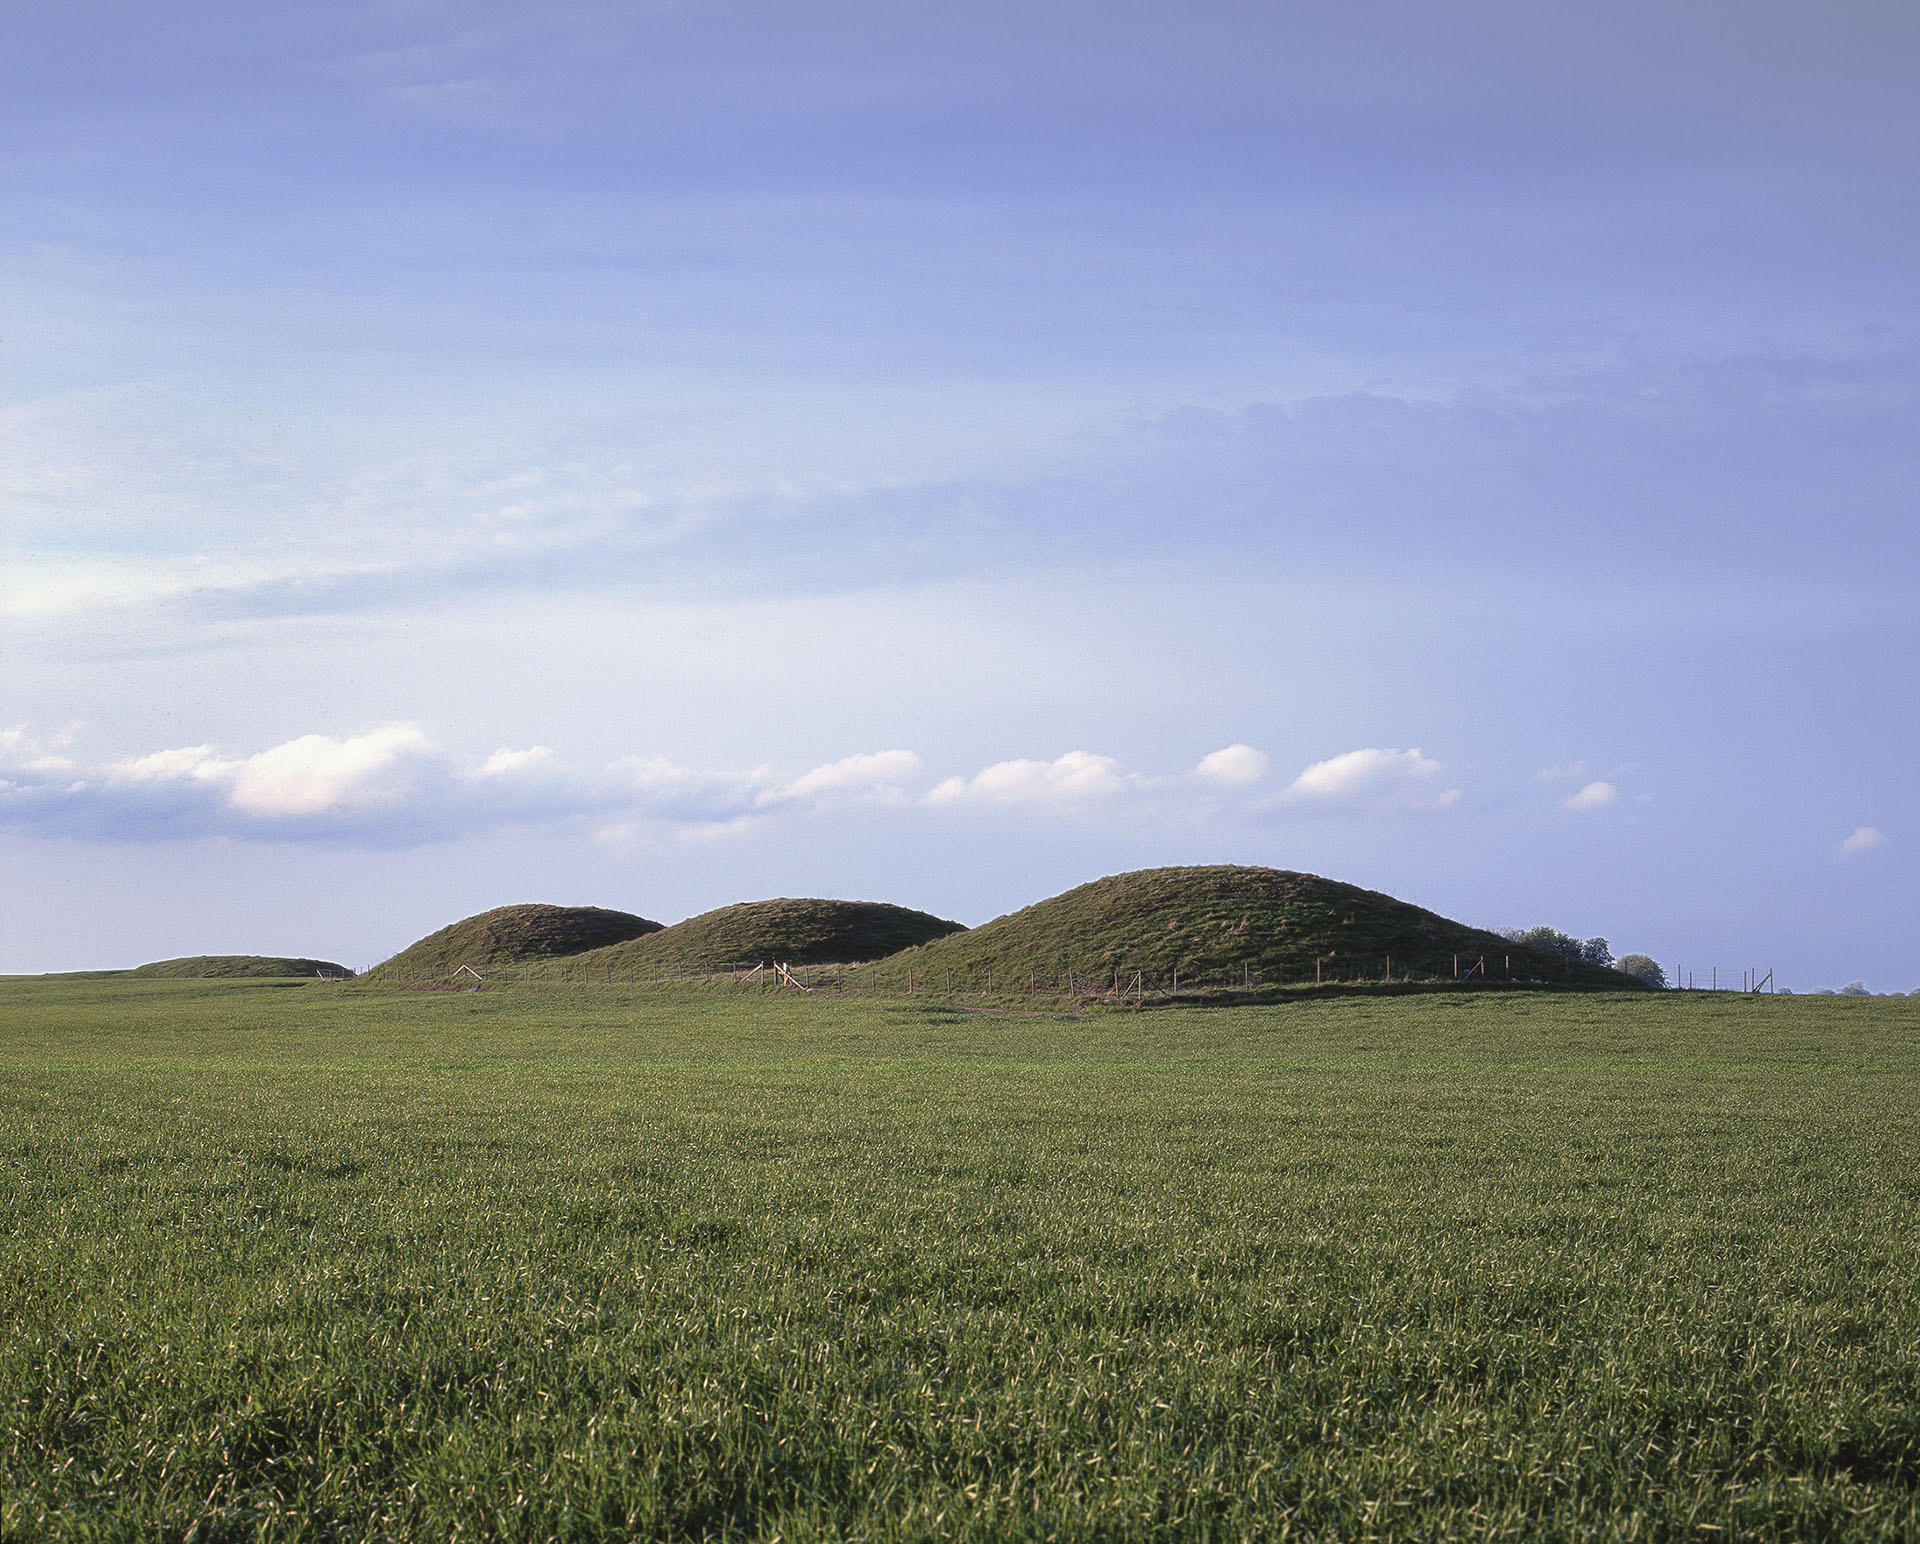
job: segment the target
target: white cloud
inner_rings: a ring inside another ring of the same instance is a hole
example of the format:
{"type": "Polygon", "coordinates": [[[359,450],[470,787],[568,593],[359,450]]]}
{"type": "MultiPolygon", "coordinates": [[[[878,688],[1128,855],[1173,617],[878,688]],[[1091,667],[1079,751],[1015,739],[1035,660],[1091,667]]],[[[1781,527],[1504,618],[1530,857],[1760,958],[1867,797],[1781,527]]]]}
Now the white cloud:
{"type": "Polygon", "coordinates": [[[1242,788],[1257,782],[1266,775],[1271,763],[1267,755],[1247,745],[1236,743],[1202,757],[1195,770],[1202,779],[1226,788],[1242,788]]]}
{"type": "Polygon", "coordinates": [[[1313,813],[1371,813],[1444,810],[1460,800],[1460,791],[1442,785],[1442,765],[1418,750],[1359,749],[1307,767],[1283,792],[1262,797],[1248,792],[1270,770],[1270,757],[1249,746],[1237,743],[1205,756],[1191,772],[1150,776],[1127,770],[1114,758],[1085,751],[1070,752],[1051,761],[1019,759],[995,763],[970,777],[950,776],[926,795],[928,804],[1044,808],[1065,811],[1124,803],[1131,811],[1175,821],[1313,813]]]}
{"type": "Polygon", "coordinates": [[[73,738],[70,731],[42,740],[33,736],[23,727],[0,730],[0,769],[40,774],[71,771],[75,764],[71,759],[57,752],[73,738]]]}
{"type": "Polygon", "coordinates": [[[1052,761],[1018,759],[992,764],[970,778],[952,777],[937,785],[926,797],[929,803],[950,804],[966,802],[999,805],[1079,805],[1091,801],[1105,801],[1142,786],[1142,780],[1126,772],[1114,758],[1083,751],[1070,751],[1052,761]]]}
{"type": "Polygon", "coordinates": [[[522,750],[505,747],[496,750],[472,774],[482,778],[515,776],[552,767],[555,755],[548,747],[536,745],[522,750]]]}
{"type": "Polygon", "coordinates": [[[920,773],[920,758],[910,750],[895,749],[881,752],[857,754],[814,768],[791,781],[763,790],[756,798],[756,805],[765,806],[794,802],[821,802],[840,797],[869,797],[900,803],[906,796],[904,785],[920,773]]]}
{"type": "Polygon", "coordinates": [[[211,746],[202,745],[161,751],[115,763],[109,770],[109,775],[119,781],[142,782],[188,778],[202,780],[216,780],[229,775],[237,763],[217,758],[211,746]]]}
{"type": "Polygon", "coordinates": [[[748,814],[722,821],[702,822],[680,828],[677,834],[681,840],[695,843],[733,840],[752,834],[765,828],[771,823],[767,816],[748,814]]]}
{"type": "Polygon", "coordinates": [[[0,757],[14,750],[12,773],[0,781],[0,827],[112,841],[229,836],[272,836],[393,846],[436,840],[484,819],[505,822],[515,814],[502,800],[475,797],[468,777],[414,725],[393,724],[345,739],[311,733],[249,755],[226,755],[210,745],[176,747],[92,765],[64,758],[27,757],[0,741],[0,757]]]}
{"type": "Polygon", "coordinates": [[[608,803],[610,810],[628,813],[640,822],[621,820],[604,829],[614,834],[609,839],[631,842],[645,829],[663,823],[684,827],[727,823],[751,813],[762,793],[780,780],[775,770],[767,765],[748,769],[705,769],[682,766],[663,757],[628,757],[608,768],[608,803]]]}
{"type": "Polygon", "coordinates": [[[169,749],[119,761],[102,770],[108,782],[124,784],[202,783],[219,785],[232,809],[254,817],[299,817],[337,813],[402,799],[428,770],[423,764],[440,760],[438,749],[413,725],[396,724],[345,740],[312,733],[244,758],[223,758],[207,745],[169,749]]]}
{"type": "Polygon", "coordinates": [[[1359,748],[1310,765],[1268,806],[1274,810],[1313,810],[1381,813],[1446,810],[1460,801],[1460,789],[1441,787],[1443,768],[1439,762],[1416,749],[1359,748]]]}
{"type": "Polygon", "coordinates": [[[1609,782],[1594,780],[1560,801],[1562,808],[1575,813],[1593,812],[1611,807],[1619,801],[1618,787],[1609,782]]]}
{"type": "Polygon", "coordinates": [[[407,794],[420,761],[436,755],[436,748],[418,728],[401,723],[341,741],[317,734],[303,736],[240,762],[233,776],[230,802],[238,810],[254,816],[283,817],[339,813],[371,804],[396,802],[407,794]]]}
{"type": "Polygon", "coordinates": [[[1586,770],[1586,763],[1582,760],[1577,759],[1567,763],[1553,765],[1542,769],[1538,775],[1542,781],[1556,781],[1581,776],[1586,770]]]}
{"type": "Polygon", "coordinates": [[[1876,828],[1869,826],[1863,826],[1858,828],[1840,844],[1840,850],[1843,854],[1851,855],[1867,851],[1880,846],[1885,840],[1884,834],[1876,828]]]}
{"type": "Polygon", "coordinates": [[[699,781],[702,775],[662,757],[649,758],[627,757],[614,764],[613,770],[631,781],[635,787],[650,793],[673,789],[684,789],[699,781]]]}
{"type": "Polygon", "coordinates": [[[663,758],[629,758],[615,765],[612,802],[619,815],[596,828],[595,838],[616,846],[631,846],[665,834],[696,841],[731,839],[765,828],[772,818],[802,814],[852,802],[905,803],[908,797],[907,785],[920,774],[920,759],[912,751],[898,749],[847,756],[788,778],[766,765],[748,769],[701,769],[684,767],[663,758]]]}

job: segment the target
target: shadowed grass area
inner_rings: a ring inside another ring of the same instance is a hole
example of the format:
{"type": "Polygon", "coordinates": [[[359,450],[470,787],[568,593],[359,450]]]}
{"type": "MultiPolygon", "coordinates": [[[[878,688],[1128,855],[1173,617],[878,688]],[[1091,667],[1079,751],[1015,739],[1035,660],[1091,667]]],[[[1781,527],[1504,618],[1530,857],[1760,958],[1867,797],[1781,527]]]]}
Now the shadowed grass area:
{"type": "Polygon", "coordinates": [[[0,1533],[3,1537],[568,1538],[1640,1537],[1909,1538],[1920,1525],[1920,1004],[1667,995],[1346,998],[1247,1009],[1008,1016],[886,1000],[489,992],[455,998],[264,982],[0,981],[0,1146],[7,1160],[0,1350],[0,1533]]]}

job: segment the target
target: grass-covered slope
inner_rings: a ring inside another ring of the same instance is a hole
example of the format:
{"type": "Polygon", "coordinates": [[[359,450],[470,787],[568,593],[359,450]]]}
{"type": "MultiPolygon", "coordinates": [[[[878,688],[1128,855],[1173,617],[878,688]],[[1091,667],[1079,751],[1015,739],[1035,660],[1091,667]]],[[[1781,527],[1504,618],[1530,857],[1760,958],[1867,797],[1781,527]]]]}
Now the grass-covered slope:
{"type": "Polygon", "coordinates": [[[574,956],[659,931],[660,923],[621,911],[595,907],[567,907],[543,904],[523,904],[498,908],[469,917],[427,936],[368,973],[369,977],[445,975],[465,966],[481,972],[500,966],[574,956]]]}
{"type": "Polygon", "coordinates": [[[814,898],[784,898],[729,905],[593,954],[592,963],[609,965],[618,970],[648,965],[705,966],[737,963],[836,964],[873,961],[965,930],[960,924],[894,904],[814,898]]]}
{"type": "Polygon", "coordinates": [[[1309,874],[1251,866],[1226,865],[1156,869],[1109,876],[861,971],[861,980],[874,985],[905,985],[910,968],[921,983],[951,975],[955,986],[980,984],[989,970],[1004,983],[1030,974],[1055,978],[1070,970],[1087,977],[1139,971],[1163,985],[1175,971],[1193,983],[1247,977],[1270,982],[1313,980],[1317,961],[1326,980],[1382,979],[1390,965],[1394,977],[1450,976],[1456,954],[1463,972],[1484,956],[1488,975],[1515,978],[1623,988],[1636,985],[1620,973],[1567,962],[1374,891],[1309,874]]]}
{"type": "Polygon", "coordinates": [[[275,978],[353,975],[348,967],[330,961],[302,958],[239,955],[184,957],[145,964],[126,973],[136,977],[183,978],[275,978]]]}

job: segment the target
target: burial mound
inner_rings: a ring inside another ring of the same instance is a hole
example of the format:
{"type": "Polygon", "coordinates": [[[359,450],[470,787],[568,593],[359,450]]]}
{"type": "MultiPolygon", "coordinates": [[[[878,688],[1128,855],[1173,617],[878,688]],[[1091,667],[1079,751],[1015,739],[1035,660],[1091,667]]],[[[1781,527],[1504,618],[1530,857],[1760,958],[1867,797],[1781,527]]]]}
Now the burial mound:
{"type": "Polygon", "coordinates": [[[590,963],[620,970],[657,965],[692,967],[747,963],[838,964],[877,960],[905,949],[963,931],[963,925],[895,904],[812,898],[784,898],[735,904],[710,911],[654,933],[595,952],[590,963]]]}
{"type": "Polygon", "coordinates": [[[1151,869],[1106,877],[861,970],[860,981],[878,987],[947,980],[973,989],[991,975],[1009,986],[1030,975],[1054,982],[1070,971],[1082,978],[1100,979],[1140,972],[1160,987],[1178,975],[1190,983],[1279,982],[1451,978],[1456,968],[1474,978],[1556,982],[1630,989],[1634,984],[1618,972],[1568,962],[1388,896],[1310,874],[1253,866],[1223,865],[1151,869]]]}
{"type": "Polygon", "coordinates": [[[348,967],[329,961],[303,958],[232,955],[183,957],[144,964],[127,973],[132,976],[166,978],[243,978],[350,977],[354,974],[348,967]]]}
{"type": "Polygon", "coordinates": [[[628,913],[597,907],[571,907],[543,904],[523,904],[497,908],[464,919],[425,937],[367,973],[370,978],[395,976],[430,977],[450,975],[464,967],[482,973],[502,966],[570,957],[661,931],[660,923],[628,913]]]}

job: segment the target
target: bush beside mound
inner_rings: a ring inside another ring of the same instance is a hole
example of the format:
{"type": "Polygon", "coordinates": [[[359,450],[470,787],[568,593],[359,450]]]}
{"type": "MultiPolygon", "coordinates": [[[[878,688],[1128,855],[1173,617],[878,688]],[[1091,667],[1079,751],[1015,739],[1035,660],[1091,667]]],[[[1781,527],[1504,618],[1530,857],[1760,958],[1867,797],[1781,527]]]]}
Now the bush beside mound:
{"type": "Polygon", "coordinates": [[[623,970],[650,966],[709,967],[732,964],[849,964],[876,960],[965,930],[962,924],[894,904],[814,898],[780,898],[725,906],[642,937],[594,952],[589,964],[623,970]]]}
{"type": "Polygon", "coordinates": [[[866,967],[856,975],[860,984],[889,989],[948,978],[970,990],[984,984],[988,971],[1009,986],[1031,974],[1051,983],[1070,970],[1087,979],[1139,972],[1164,987],[1175,972],[1195,985],[1246,980],[1295,983],[1315,980],[1316,961],[1326,981],[1401,979],[1451,978],[1455,956],[1464,975],[1484,956],[1486,979],[1548,982],[1631,991],[1639,985],[1621,973],[1515,943],[1388,896],[1310,874],[1252,866],[1224,865],[1145,870],[1106,877],[961,933],[866,967]]]}
{"type": "Polygon", "coordinates": [[[355,973],[344,965],[318,959],[239,955],[183,957],[144,964],[126,973],[135,977],[181,978],[284,978],[326,976],[351,977],[355,973]]]}
{"type": "Polygon", "coordinates": [[[543,904],[521,904],[497,908],[461,920],[426,937],[366,973],[369,979],[402,975],[431,978],[451,975],[464,966],[479,972],[514,964],[571,957],[660,931],[661,923],[621,911],[597,907],[571,907],[543,904]]]}
{"type": "Polygon", "coordinates": [[[1637,953],[1631,953],[1613,962],[1614,969],[1652,988],[1664,990],[1669,984],[1663,967],[1649,956],[1637,953]]]}

